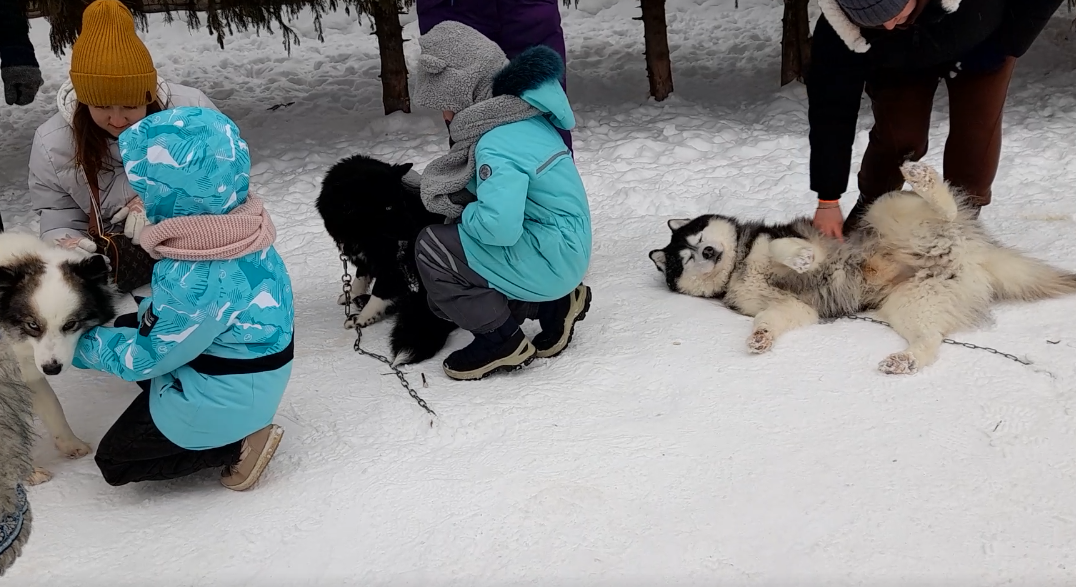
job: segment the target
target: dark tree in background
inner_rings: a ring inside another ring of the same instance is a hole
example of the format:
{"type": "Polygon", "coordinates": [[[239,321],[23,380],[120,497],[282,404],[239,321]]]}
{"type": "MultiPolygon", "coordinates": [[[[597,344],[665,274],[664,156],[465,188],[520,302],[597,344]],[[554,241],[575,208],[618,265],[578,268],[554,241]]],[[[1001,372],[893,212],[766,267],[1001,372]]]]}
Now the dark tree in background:
{"type": "Polygon", "coordinates": [[[782,87],[795,80],[806,82],[806,74],[809,68],[811,43],[810,26],[808,11],[809,0],[784,0],[784,6],[782,44],[781,83],[782,87]]]}
{"type": "Polygon", "coordinates": [[[369,0],[366,7],[367,13],[372,16],[378,41],[381,66],[380,78],[382,82],[384,113],[389,114],[397,111],[411,113],[408,83],[408,72],[403,49],[403,28],[398,17],[402,9],[411,5],[413,0],[405,0],[406,4],[398,0],[369,0]]]}
{"type": "Polygon", "coordinates": [[[665,6],[665,0],[640,0],[642,16],[638,19],[643,21],[644,34],[646,67],[650,88],[650,95],[658,101],[664,101],[673,91],[671,60],[668,42],[665,6]]]}

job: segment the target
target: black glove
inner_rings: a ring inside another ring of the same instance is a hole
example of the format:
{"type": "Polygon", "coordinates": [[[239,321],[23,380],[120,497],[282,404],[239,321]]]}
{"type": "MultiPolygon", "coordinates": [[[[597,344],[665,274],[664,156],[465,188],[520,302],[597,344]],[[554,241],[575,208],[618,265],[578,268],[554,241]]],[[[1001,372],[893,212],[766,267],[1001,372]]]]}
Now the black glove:
{"type": "Polygon", "coordinates": [[[0,78],[3,82],[6,104],[11,105],[28,105],[33,101],[38,91],[44,82],[40,69],[38,66],[17,65],[0,68],[0,78]]]}

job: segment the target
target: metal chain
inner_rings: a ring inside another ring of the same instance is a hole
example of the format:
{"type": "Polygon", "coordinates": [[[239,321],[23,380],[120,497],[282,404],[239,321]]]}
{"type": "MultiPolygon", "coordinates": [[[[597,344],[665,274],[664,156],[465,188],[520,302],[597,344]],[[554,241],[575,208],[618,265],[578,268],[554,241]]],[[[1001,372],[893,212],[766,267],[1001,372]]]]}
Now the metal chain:
{"type": "MultiPolygon", "coordinates": [[[[429,414],[436,416],[436,414],[411,386],[404,373],[397,367],[393,365],[391,360],[381,355],[365,350],[361,347],[362,332],[356,323],[355,327],[356,339],[353,347],[356,352],[375,359],[389,366],[409,395],[429,414]]],[[[352,314],[351,309],[352,277],[349,271],[348,261],[346,256],[342,254],[339,257],[343,265],[342,288],[345,300],[344,309],[346,320],[350,320],[352,314]]]]}
{"type": "MultiPolygon", "coordinates": [[[[990,347],[981,346],[970,343],[962,342],[946,338],[941,342],[971,349],[983,350],[1003,357],[1027,366],[1033,364],[1014,355],[1006,353],[990,347]]],[[[890,324],[884,321],[865,316],[848,315],[841,318],[870,322],[892,328],[890,324]]]]}

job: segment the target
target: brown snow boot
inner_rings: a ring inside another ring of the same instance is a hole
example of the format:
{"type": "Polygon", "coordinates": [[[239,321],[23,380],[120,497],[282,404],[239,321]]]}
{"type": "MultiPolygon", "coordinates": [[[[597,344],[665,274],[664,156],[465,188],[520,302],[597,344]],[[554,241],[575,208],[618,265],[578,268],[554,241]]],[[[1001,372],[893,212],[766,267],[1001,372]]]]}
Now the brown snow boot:
{"type": "Polygon", "coordinates": [[[281,440],[284,430],[279,425],[271,424],[249,435],[241,441],[240,461],[234,465],[226,467],[222,472],[221,483],[230,490],[243,491],[253,486],[258,480],[272,458],[281,440]]]}

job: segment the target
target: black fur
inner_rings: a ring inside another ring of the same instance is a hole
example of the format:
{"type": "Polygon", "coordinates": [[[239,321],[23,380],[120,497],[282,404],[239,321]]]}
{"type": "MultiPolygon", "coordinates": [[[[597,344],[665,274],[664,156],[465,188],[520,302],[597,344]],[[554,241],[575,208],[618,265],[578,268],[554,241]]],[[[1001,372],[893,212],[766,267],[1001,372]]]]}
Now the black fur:
{"type": "MultiPolygon", "coordinates": [[[[417,234],[426,226],[444,223],[446,217],[426,211],[417,190],[404,184],[401,179],[413,167],[410,163],[394,165],[360,154],[340,160],[326,173],[316,205],[328,232],[342,252],[356,268],[355,276],[374,279],[371,295],[393,303],[389,310],[397,315],[391,336],[391,348],[395,356],[408,358],[401,364],[422,362],[439,352],[456,326],[435,316],[427,305],[427,291],[418,277],[414,251],[417,234]]],[[[360,307],[369,299],[369,295],[356,295],[360,307]]]]}
{"type": "Polygon", "coordinates": [[[548,81],[559,80],[564,70],[564,65],[560,55],[550,48],[542,45],[538,45],[529,48],[518,55],[495,76],[493,81],[492,92],[494,96],[507,95],[520,96],[525,92],[539,87],[548,81]]]}

